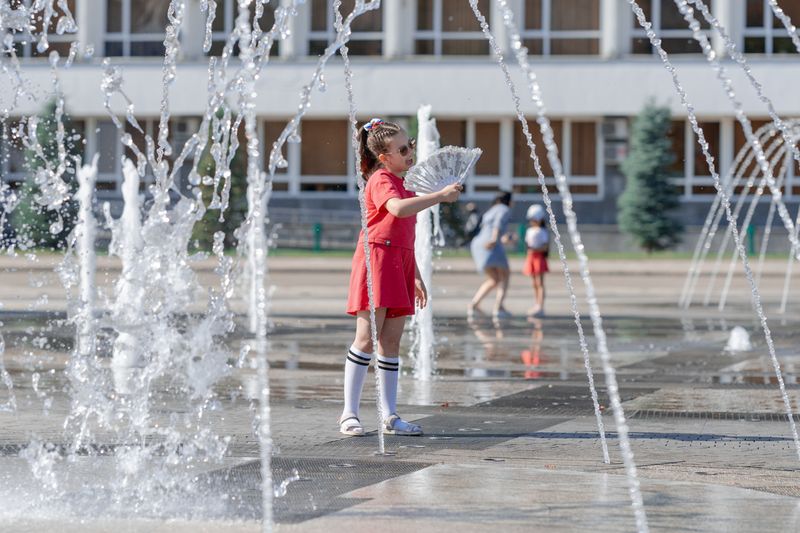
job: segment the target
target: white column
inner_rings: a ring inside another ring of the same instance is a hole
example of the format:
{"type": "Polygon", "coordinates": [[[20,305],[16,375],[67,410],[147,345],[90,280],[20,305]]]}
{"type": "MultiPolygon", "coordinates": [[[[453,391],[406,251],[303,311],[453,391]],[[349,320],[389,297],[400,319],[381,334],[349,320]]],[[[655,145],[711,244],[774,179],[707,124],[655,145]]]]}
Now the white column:
{"type": "Polygon", "coordinates": [[[196,60],[200,59],[204,56],[203,47],[205,36],[207,15],[202,12],[200,0],[188,0],[185,4],[185,11],[183,24],[181,28],[181,53],[182,59],[191,60],[196,60]]]}
{"type": "Polygon", "coordinates": [[[630,33],[633,17],[632,11],[629,7],[628,3],[617,0],[601,0],[600,7],[600,27],[601,31],[600,48],[600,55],[605,59],[616,59],[628,53],[630,49],[630,33]]]}
{"type": "Polygon", "coordinates": [[[388,58],[400,58],[414,55],[414,33],[416,29],[417,0],[393,0],[382,2],[384,35],[383,48],[383,55],[388,58]]]}
{"type": "MultiPolygon", "coordinates": [[[[745,0],[713,0],[711,6],[712,12],[719,22],[724,28],[735,44],[738,50],[743,50],[743,33],[745,22],[745,13],[746,11],[745,0]]],[[[724,43],[716,31],[711,31],[713,48],[717,55],[723,58],[727,57],[724,43]]],[[[698,15],[702,20],[702,15],[698,15]]]]}
{"type": "Polygon", "coordinates": [[[500,164],[500,180],[499,187],[504,190],[508,191],[512,191],[513,187],[514,159],[514,131],[516,118],[503,118],[500,124],[500,149],[501,153],[500,164]]]}
{"type": "Polygon", "coordinates": [[[104,55],[104,40],[106,17],[106,2],[99,2],[96,0],[77,0],[75,17],[78,28],[77,38],[80,43],[80,50],[81,54],[85,53],[88,46],[93,46],[97,57],[104,55]]]}
{"type": "MultiPolygon", "coordinates": [[[[280,57],[287,59],[304,57],[308,55],[308,34],[310,30],[311,14],[308,1],[297,6],[297,16],[291,17],[288,22],[289,36],[284,40],[280,42],[279,51],[280,57]]],[[[291,5],[291,0],[281,0],[281,5],[286,6],[291,5]]]]}

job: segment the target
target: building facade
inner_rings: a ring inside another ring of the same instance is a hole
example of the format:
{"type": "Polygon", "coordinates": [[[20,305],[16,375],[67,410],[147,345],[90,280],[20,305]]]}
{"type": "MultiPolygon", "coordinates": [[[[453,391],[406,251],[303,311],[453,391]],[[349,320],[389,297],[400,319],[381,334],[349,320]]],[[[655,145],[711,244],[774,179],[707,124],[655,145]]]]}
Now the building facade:
{"type": "MultiPolygon", "coordinates": [[[[628,0],[509,0],[541,85],[580,220],[585,223],[616,224],[616,201],[625,185],[618,166],[626,154],[630,121],[651,98],[673,110],[674,183],[682,198],[682,214],[688,226],[701,223],[715,194],[710,175],[669,75],[634,18],[628,0]]],[[[499,189],[514,190],[520,209],[542,196],[504,78],[466,0],[384,0],[381,8],[355,21],[350,49],[354,78],[354,87],[360,119],[381,116],[411,124],[419,104],[431,104],[444,144],[480,147],[484,153],[467,185],[465,198],[485,202],[499,189]]],[[[104,56],[120,67],[139,122],[152,135],[157,127],[160,109],[163,44],[167,0],[67,0],[79,25],[78,35],[53,35],[50,47],[65,56],[73,39],[95,52],[59,74],[75,132],[85,136],[85,156],[100,154],[99,197],[112,200],[120,198],[120,161],[125,152],[119,132],[106,113],[100,88],[104,56]]],[[[356,181],[341,60],[329,61],[325,74],[327,91],[315,93],[300,132],[303,143],[287,144],[285,156],[290,165],[275,176],[273,206],[313,212],[356,209],[356,181]]],[[[725,175],[745,140],[732,106],[672,0],[643,0],[639,2],[659,34],[700,119],[721,175],[725,175]]],[[[334,36],[333,0],[307,0],[291,23],[291,34],[278,45],[258,84],[257,112],[263,156],[298,106],[300,89],[308,82],[321,52],[334,36]]],[[[764,0],[709,0],[714,14],[752,64],[753,71],[783,118],[800,116],[800,100],[794,87],[800,86],[800,62],[787,33],[764,0]]],[[[200,0],[188,0],[177,77],[171,89],[171,142],[178,147],[196,130],[205,109],[208,56],[203,51],[205,20],[200,0]]],[[[46,90],[52,83],[49,62],[38,54],[35,44],[20,39],[16,46],[28,81],[46,90]]],[[[725,62],[744,110],[756,126],[766,124],[767,112],[735,63],[725,62]]],[[[217,0],[217,16],[213,24],[211,54],[218,54],[235,21],[237,0],[217,0]]],[[[19,181],[24,172],[20,151],[6,141],[0,171],[5,181],[19,181]]],[[[494,0],[477,2],[508,53],[500,8],[494,0]]],[[[534,118],[536,109],[529,98],[522,98],[546,176],[552,176],[534,118]]],[[[788,202],[800,199],[800,171],[792,164],[784,190],[788,202]]],[[[526,84],[509,53],[509,64],[521,95],[527,95],[526,84]]],[[[796,21],[800,21],[800,2],[782,1],[782,8],[796,21]]],[[[37,114],[42,103],[21,102],[17,115],[37,114]]],[[[712,38],[718,56],[726,54],[720,37],[712,38]]],[[[268,7],[260,26],[270,27],[273,8],[268,7]]],[[[124,116],[124,102],[113,100],[114,111],[124,116]]],[[[352,8],[353,0],[343,1],[344,12],[352,8]]],[[[135,130],[129,131],[138,143],[144,139],[135,130]]]]}

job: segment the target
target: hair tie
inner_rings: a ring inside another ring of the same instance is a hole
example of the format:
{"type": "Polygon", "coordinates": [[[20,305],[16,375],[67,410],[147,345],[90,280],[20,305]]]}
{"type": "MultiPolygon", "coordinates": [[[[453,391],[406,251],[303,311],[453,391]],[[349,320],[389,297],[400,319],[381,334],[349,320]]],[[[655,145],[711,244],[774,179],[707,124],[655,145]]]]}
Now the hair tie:
{"type": "Polygon", "coordinates": [[[368,123],[363,126],[364,131],[371,131],[372,129],[385,123],[382,119],[378,118],[372,118],[368,123]]]}

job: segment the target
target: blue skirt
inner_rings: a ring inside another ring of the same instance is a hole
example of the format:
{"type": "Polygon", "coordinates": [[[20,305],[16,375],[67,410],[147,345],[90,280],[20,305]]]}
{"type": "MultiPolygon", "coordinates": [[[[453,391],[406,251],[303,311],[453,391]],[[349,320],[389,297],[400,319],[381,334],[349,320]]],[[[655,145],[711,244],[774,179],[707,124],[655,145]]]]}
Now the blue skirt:
{"type": "Polygon", "coordinates": [[[481,238],[481,234],[474,238],[470,245],[471,254],[476,266],[477,271],[480,273],[484,272],[486,268],[493,267],[495,268],[510,269],[508,260],[505,249],[502,243],[498,243],[494,248],[490,250],[486,248],[486,244],[489,242],[489,238],[481,238]]]}

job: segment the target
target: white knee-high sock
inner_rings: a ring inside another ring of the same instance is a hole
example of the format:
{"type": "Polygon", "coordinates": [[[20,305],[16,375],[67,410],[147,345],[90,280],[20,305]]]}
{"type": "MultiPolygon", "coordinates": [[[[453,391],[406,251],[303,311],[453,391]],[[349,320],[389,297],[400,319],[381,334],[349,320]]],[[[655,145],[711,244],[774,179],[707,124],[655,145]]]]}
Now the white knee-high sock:
{"type": "Polygon", "coordinates": [[[397,396],[399,372],[399,357],[387,357],[379,354],[377,355],[376,372],[380,372],[381,383],[380,400],[384,418],[388,418],[392,414],[396,413],[397,396]]]}
{"type": "Polygon", "coordinates": [[[343,416],[359,416],[359,405],[362,391],[369,365],[373,355],[358,350],[355,346],[351,346],[348,353],[345,364],[344,391],[344,403],[343,416]]]}

